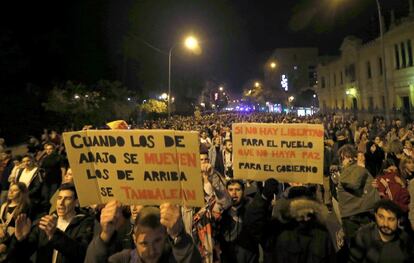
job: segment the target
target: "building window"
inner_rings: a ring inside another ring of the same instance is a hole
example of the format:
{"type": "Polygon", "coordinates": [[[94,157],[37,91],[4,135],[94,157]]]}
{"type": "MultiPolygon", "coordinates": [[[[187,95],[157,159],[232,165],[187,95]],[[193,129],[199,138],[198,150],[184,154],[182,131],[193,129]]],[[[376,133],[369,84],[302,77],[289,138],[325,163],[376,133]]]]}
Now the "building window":
{"type": "Polygon", "coordinates": [[[402,42],[400,43],[401,51],[402,63],[401,67],[404,68],[405,68],[407,64],[406,63],[406,59],[405,44],[406,43],[402,42]]]}
{"type": "Polygon", "coordinates": [[[380,56],[378,59],[379,72],[382,77],[383,73],[382,59],[380,56]]]}
{"type": "Polygon", "coordinates": [[[382,104],[384,110],[386,107],[385,96],[380,97],[382,98],[382,104]]]}
{"type": "Polygon", "coordinates": [[[343,71],[341,71],[340,74],[340,84],[343,84],[343,71]]]}
{"type": "Polygon", "coordinates": [[[308,66],[308,73],[309,85],[310,87],[314,87],[317,83],[317,76],[316,67],[312,65],[310,66],[308,66]]]}
{"type": "Polygon", "coordinates": [[[338,101],[339,100],[335,99],[335,109],[338,109],[338,101]]]}
{"type": "Polygon", "coordinates": [[[407,48],[408,62],[407,66],[411,67],[412,65],[413,67],[413,59],[412,48],[411,41],[410,39],[406,41],[407,45],[407,48]]]}
{"type": "Polygon", "coordinates": [[[374,108],[374,104],[373,97],[368,97],[368,110],[373,110],[374,108]]]}
{"type": "Polygon", "coordinates": [[[337,85],[336,74],[335,72],[333,76],[334,80],[334,86],[336,86],[337,85]]]}
{"type": "Polygon", "coordinates": [[[352,64],[348,65],[345,69],[345,77],[347,77],[347,80],[351,81],[349,82],[354,82],[356,80],[355,69],[355,64],[352,64]]]}
{"type": "Polygon", "coordinates": [[[345,101],[346,100],[342,99],[342,109],[345,109],[345,101]]]}
{"type": "Polygon", "coordinates": [[[326,77],[321,77],[321,88],[325,88],[326,87],[325,78],[326,77]]]}
{"type": "Polygon", "coordinates": [[[371,66],[370,61],[367,61],[366,63],[367,77],[369,79],[373,78],[372,77],[371,66]]]}
{"type": "Polygon", "coordinates": [[[399,52],[399,48],[397,44],[394,45],[395,59],[395,63],[396,69],[400,69],[400,61],[399,52]]]}

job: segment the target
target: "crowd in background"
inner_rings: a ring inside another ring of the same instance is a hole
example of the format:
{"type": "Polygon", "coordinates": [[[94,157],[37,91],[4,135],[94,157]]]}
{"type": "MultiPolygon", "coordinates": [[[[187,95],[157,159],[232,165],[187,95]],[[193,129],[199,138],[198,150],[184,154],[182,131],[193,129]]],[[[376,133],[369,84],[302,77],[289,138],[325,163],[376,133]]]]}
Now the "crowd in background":
{"type": "MultiPolygon", "coordinates": [[[[177,116],[147,122],[129,129],[166,129],[199,131],[201,175],[205,196],[205,206],[200,208],[180,207],[166,203],[158,207],[126,206],[115,201],[102,205],[79,207],[72,171],[67,160],[62,137],[58,132],[45,130],[40,136],[30,136],[27,145],[27,154],[16,155],[4,145],[4,139],[0,141],[1,160],[0,174],[1,194],[0,261],[9,262],[248,262],[414,262],[414,199],[409,198],[414,195],[414,123],[404,123],[397,119],[387,123],[380,116],[366,122],[339,116],[298,116],[260,113],[244,114],[227,113],[190,117],[177,116]],[[241,122],[272,123],[311,123],[324,125],[324,185],[277,182],[274,178],[261,182],[234,179],[233,166],[232,124],[241,122]]],[[[106,126],[101,129],[115,128],[106,126]]]]}

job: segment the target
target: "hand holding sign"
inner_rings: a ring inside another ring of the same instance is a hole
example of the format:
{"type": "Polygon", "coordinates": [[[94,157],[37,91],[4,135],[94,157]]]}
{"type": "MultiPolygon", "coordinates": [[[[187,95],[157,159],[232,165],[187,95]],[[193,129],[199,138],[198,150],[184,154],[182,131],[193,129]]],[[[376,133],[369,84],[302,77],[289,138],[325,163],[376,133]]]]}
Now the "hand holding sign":
{"type": "Polygon", "coordinates": [[[176,237],[182,232],[183,228],[183,223],[181,219],[181,215],[180,208],[178,205],[174,205],[169,203],[165,203],[160,206],[160,223],[166,227],[169,235],[174,238],[176,237]]]}
{"type": "Polygon", "coordinates": [[[108,242],[111,238],[116,228],[117,222],[121,216],[121,204],[117,201],[112,201],[108,203],[107,203],[103,209],[102,209],[100,218],[100,222],[102,229],[100,236],[100,237],[104,242],[108,242]]]}

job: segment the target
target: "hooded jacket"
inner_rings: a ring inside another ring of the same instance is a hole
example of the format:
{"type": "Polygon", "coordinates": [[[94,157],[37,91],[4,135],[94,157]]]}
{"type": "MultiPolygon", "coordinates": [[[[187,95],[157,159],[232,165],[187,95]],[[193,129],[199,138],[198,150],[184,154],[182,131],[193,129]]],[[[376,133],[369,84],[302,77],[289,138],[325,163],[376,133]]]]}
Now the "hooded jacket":
{"type": "Polygon", "coordinates": [[[276,205],[274,214],[276,217],[276,222],[277,227],[274,228],[276,231],[273,242],[272,263],[286,263],[284,262],[301,263],[335,262],[335,251],[331,237],[326,225],[328,214],[327,208],[315,201],[301,198],[289,200],[279,200],[276,205]]]}
{"type": "Polygon", "coordinates": [[[375,202],[379,200],[379,195],[376,189],[372,186],[373,178],[369,173],[367,169],[356,164],[352,164],[343,168],[339,178],[339,183],[337,189],[337,193],[341,217],[344,218],[366,212],[372,212],[375,202]]]}

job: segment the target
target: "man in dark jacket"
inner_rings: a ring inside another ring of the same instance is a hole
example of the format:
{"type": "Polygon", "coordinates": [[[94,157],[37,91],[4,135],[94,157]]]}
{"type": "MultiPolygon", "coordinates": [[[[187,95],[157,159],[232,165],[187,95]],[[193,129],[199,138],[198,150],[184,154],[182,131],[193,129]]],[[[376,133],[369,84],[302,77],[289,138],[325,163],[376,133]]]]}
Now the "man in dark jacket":
{"type": "Polygon", "coordinates": [[[351,244],[349,261],[350,263],[381,262],[390,262],[397,263],[414,262],[414,245],[413,240],[408,234],[404,232],[398,227],[402,213],[399,207],[390,200],[383,199],[375,204],[375,223],[372,223],[361,228],[357,233],[355,239],[351,244]]]}
{"type": "Polygon", "coordinates": [[[31,255],[37,250],[36,262],[50,262],[54,263],[83,262],[86,252],[87,247],[93,236],[94,218],[79,212],[78,213],[76,208],[79,203],[74,185],[70,184],[63,184],[59,189],[56,205],[56,214],[43,216],[40,221],[32,226],[30,219],[23,214],[19,215],[16,220],[15,235],[8,258],[9,262],[28,262],[31,255]]]}
{"type": "Polygon", "coordinates": [[[43,158],[39,161],[41,170],[42,168],[45,173],[43,186],[42,191],[43,200],[46,201],[41,205],[45,206],[45,211],[48,211],[50,207],[48,202],[54,194],[62,182],[62,178],[63,179],[66,172],[65,164],[64,159],[60,154],[56,152],[54,143],[48,143],[44,145],[45,150],[45,154],[43,158]]]}
{"type": "Polygon", "coordinates": [[[225,263],[230,262],[235,262],[239,263],[243,262],[250,263],[258,262],[259,256],[258,243],[247,236],[247,232],[243,230],[244,217],[247,205],[248,205],[249,201],[244,195],[245,186],[243,181],[233,179],[228,181],[226,187],[232,201],[232,206],[225,210],[222,215],[221,219],[219,222],[219,238],[221,252],[221,262],[225,263]]]}
{"type": "Polygon", "coordinates": [[[116,201],[107,203],[101,212],[101,217],[100,221],[102,229],[100,235],[94,238],[89,245],[85,262],[90,263],[94,262],[99,263],[103,262],[120,263],[174,263],[178,262],[183,263],[197,263],[201,262],[201,257],[190,236],[186,233],[184,229],[179,207],[168,203],[162,204],[160,208],[152,207],[146,207],[141,210],[136,217],[133,235],[136,249],[127,249],[109,256],[108,248],[111,244],[117,223],[121,215],[121,205],[116,201]]]}

